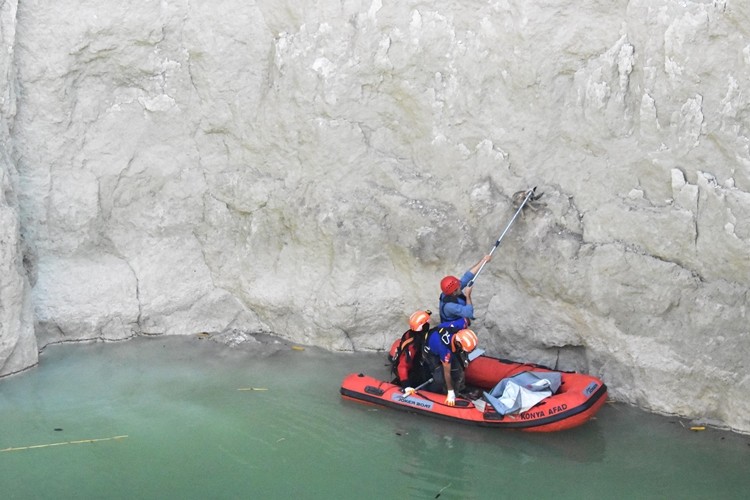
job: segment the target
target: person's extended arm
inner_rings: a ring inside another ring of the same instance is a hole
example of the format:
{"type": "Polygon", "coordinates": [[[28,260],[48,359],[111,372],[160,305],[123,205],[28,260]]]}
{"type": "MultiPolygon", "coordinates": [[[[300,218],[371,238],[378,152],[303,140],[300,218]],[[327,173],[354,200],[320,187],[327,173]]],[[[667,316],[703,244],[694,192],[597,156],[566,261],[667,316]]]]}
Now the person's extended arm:
{"type": "Polygon", "coordinates": [[[445,402],[448,406],[455,406],[455,393],[452,382],[451,373],[451,361],[446,362],[442,362],[442,365],[447,392],[447,396],[445,402]]]}
{"type": "Polygon", "coordinates": [[[474,266],[470,268],[470,272],[474,275],[476,274],[479,269],[482,265],[483,264],[490,261],[492,257],[489,255],[485,255],[487,256],[482,257],[474,266]]]}
{"type": "Polygon", "coordinates": [[[489,254],[480,259],[477,263],[464,273],[460,280],[461,286],[462,291],[474,277],[483,264],[490,261],[492,257],[489,254]]]}

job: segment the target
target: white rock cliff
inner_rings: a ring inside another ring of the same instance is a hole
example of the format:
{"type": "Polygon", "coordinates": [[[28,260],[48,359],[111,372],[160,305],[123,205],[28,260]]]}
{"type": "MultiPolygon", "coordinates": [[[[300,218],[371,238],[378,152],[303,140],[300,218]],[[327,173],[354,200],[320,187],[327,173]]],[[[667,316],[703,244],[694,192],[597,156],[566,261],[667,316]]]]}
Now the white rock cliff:
{"type": "Polygon", "coordinates": [[[750,433],[748,292],[750,256],[750,3],[737,1],[585,0],[577,2],[356,0],[204,2],[149,0],[138,2],[9,0],[1,1],[0,162],[0,376],[35,365],[38,345],[81,339],[122,339],[141,334],[267,333],[340,351],[384,349],[404,329],[409,312],[436,305],[441,276],[461,273],[491,247],[512,214],[511,194],[537,184],[547,206],[518,220],[477,283],[474,296],[479,318],[475,325],[484,348],[501,355],[591,372],[605,379],[614,398],[657,412],[701,419],[750,433]]]}

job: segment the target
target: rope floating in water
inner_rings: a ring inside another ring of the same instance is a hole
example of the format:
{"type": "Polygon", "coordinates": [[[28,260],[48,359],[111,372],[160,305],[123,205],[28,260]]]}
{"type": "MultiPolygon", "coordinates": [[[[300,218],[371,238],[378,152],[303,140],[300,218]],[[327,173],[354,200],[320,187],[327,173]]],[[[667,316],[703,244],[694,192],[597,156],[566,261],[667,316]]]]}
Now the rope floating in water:
{"type": "Polygon", "coordinates": [[[35,445],[20,447],[11,447],[3,449],[0,449],[0,452],[5,452],[26,450],[43,448],[66,445],[75,444],[91,443],[114,440],[118,440],[123,439],[128,437],[128,435],[122,435],[113,437],[103,438],[87,439],[54,443],[46,444],[35,445]]]}
{"type": "Polygon", "coordinates": [[[253,387],[249,387],[245,388],[239,388],[236,390],[241,391],[265,391],[269,390],[267,388],[253,387]]]}

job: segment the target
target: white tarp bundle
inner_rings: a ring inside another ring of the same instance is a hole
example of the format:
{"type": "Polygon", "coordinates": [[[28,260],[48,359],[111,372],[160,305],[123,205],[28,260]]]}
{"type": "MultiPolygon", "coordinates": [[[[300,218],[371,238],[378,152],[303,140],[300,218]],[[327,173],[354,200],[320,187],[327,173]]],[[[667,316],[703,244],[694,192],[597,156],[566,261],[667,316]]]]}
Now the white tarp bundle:
{"type": "Polygon", "coordinates": [[[503,415],[511,413],[525,411],[556,392],[561,383],[561,372],[532,372],[528,371],[502,380],[489,392],[484,392],[484,397],[495,409],[499,413],[503,415]]]}

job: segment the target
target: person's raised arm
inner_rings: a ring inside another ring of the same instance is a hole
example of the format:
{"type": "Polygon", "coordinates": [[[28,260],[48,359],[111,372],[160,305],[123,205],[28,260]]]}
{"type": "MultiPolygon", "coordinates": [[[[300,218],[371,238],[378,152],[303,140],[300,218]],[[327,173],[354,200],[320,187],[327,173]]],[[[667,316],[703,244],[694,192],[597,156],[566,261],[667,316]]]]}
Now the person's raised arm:
{"type": "MultiPolygon", "coordinates": [[[[464,289],[463,292],[466,298],[466,304],[469,306],[473,305],[471,297],[473,286],[469,286],[464,289]]],[[[469,315],[465,315],[463,316],[467,316],[469,315]]]]}
{"type": "Polygon", "coordinates": [[[475,265],[471,267],[470,272],[474,275],[476,274],[482,265],[490,261],[492,257],[490,255],[486,255],[480,259],[475,265]]]}

